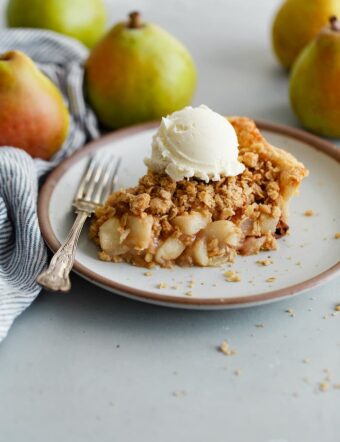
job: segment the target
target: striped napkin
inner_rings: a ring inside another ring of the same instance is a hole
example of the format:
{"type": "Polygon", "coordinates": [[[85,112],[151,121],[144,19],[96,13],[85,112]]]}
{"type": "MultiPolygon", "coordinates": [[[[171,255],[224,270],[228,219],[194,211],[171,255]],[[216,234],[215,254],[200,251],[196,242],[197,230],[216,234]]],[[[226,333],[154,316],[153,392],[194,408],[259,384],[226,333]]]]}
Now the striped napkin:
{"type": "Polygon", "coordinates": [[[70,133],[61,150],[49,161],[33,159],[23,151],[9,146],[0,147],[0,342],[4,339],[15,318],[29,306],[37,296],[41,289],[35,282],[36,277],[47,265],[47,251],[39,229],[36,209],[39,180],[62,160],[79,148],[88,140],[99,137],[99,133],[95,116],[85,103],[83,93],[83,63],[89,52],[80,42],[50,31],[27,29],[0,30],[0,54],[13,49],[20,50],[29,55],[46,75],[59,87],[69,108],[71,119],[70,133]]]}

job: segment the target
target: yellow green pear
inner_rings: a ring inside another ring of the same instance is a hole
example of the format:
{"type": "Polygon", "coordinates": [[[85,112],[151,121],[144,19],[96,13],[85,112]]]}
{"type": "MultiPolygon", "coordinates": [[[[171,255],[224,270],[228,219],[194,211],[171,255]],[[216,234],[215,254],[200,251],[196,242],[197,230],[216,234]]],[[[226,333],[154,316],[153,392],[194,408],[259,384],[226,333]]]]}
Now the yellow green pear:
{"type": "Polygon", "coordinates": [[[37,157],[48,160],[62,145],[68,134],[69,128],[69,113],[64,103],[62,95],[54,84],[38,69],[30,58],[20,51],[10,51],[0,56],[0,146],[11,146],[23,149],[33,157],[37,157]]]}
{"type": "Polygon", "coordinates": [[[292,106],[295,113],[305,128],[320,135],[330,137],[340,137],[340,23],[334,16],[330,20],[330,25],[324,28],[320,33],[302,52],[295,63],[291,74],[290,85],[290,97],[292,106]]]}
{"type": "Polygon", "coordinates": [[[285,68],[290,69],[300,52],[311,40],[315,38],[320,31],[327,23],[330,17],[335,15],[340,16],[340,0],[286,0],[279,9],[273,23],[272,32],[272,42],[274,51],[279,61],[285,68]]]}
{"type": "Polygon", "coordinates": [[[17,27],[40,28],[52,30],[75,38],[79,40],[89,47],[92,47],[102,36],[105,31],[106,21],[106,12],[103,0],[9,0],[7,8],[7,22],[10,27],[17,27]]]}
{"type": "Polygon", "coordinates": [[[187,49],[175,38],[155,24],[143,23],[139,13],[131,13],[128,22],[121,22],[114,26],[109,32],[93,49],[86,63],[85,70],[85,80],[87,97],[103,126],[113,129],[145,121],[159,118],[181,108],[190,103],[196,86],[196,70],[192,59],[187,49]]]}

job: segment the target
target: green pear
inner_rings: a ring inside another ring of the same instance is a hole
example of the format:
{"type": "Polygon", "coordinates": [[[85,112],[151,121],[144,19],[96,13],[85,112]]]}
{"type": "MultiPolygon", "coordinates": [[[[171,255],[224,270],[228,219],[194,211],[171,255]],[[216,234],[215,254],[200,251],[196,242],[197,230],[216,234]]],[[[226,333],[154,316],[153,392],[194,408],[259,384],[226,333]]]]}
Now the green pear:
{"type": "Polygon", "coordinates": [[[79,40],[89,47],[93,46],[103,34],[105,30],[106,20],[106,11],[104,5],[103,0],[9,0],[7,11],[7,22],[10,27],[21,27],[49,29],[75,38],[79,40]]]}
{"type": "Polygon", "coordinates": [[[183,107],[190,103],[196,86],[196,70],[192,59],[188,51],[181,43],[168,33],[154,24],[142,23],[139,13],[132,13],[128,22],[121,22],[114,26],[109,32],[93,49],[86,63],[85,70],[85,80],[87,96],[100,121],[105,127],[114,129],[148,120],[157,119],[183,107]]]}
{"type": "Polygon", "coordinates": [[[38,69],[30,58],[20,51],[10,51],[0,56],[0,146],[13,146],[23,149],[33,157],[38,157],[47,160],[61,147],[69,132],[69,113],[64,103],[63,98],[56,86],[38,69]]]}
{"type": "Polygon", "coordinates": [[[279,9],[275,18],[272,29],[272,42],[274,51],[278,59],[284,67],[290,69],[300,52],[311,40],[315,38],[323,27],[327,25],[328,20],[330,16],[336,15],[340,16],[340,0],[286,0],[279,9]]]}
{"type": "Polygon", "coordinates": [[[290,97],[292,106],[295,113],[301,122],[308,130],[324,136],[333,137],[340,137],[340,23],[334,16],[330,20],[330,26],[324,28],[316,38],[303,51],[298,58],[293,68],[290,81],[290,97]]]}

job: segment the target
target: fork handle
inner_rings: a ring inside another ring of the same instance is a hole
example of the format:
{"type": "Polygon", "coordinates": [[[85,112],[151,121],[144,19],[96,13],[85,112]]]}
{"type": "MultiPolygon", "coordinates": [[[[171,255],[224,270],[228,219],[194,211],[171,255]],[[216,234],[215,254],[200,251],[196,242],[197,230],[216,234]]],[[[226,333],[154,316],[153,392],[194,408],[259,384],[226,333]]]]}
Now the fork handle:
{"type": "Polygon", "coordinates": [[[70,290],[71,286],[69,275],[71,271],[74,261],[76,248],[80,234],[86,220],[92,214],[85,211],[77,211],[77,217],[64,243],[53,256],[48,268],[37,277],[37,282],[47,290],[66,292],[70,290]]]}

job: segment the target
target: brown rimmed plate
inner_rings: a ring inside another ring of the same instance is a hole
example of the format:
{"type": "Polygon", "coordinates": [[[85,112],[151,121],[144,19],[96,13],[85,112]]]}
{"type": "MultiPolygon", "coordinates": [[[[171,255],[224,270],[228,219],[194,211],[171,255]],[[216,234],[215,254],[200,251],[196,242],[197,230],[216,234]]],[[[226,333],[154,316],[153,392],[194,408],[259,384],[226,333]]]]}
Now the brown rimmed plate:
{"type": "MultiPolygon", "coordinates": [[[[280,240],[280,247],[278,251],[247,257],[238,257],[232,268],[240,274],[242,281],[235,283],[226,282],[223,273],[227,268],[192,268],[154,269],[151,276],[145,276],[146,270],[126,264],[105,263],[97,259],[97,247],[88,240],[86,227],[81,235],[77,251],[74,271],[89,281],[110,291],[137,300],[171,307],[213,309],[222,309],[258,305],[291,296],[323,284],[340,272],[340,239],[335,239],[335,234],[340,231],[340,208],[339,199],[340,177],[340,150],[328,142],[300,130],[265,122],[256,122],[264,135],[271,143],[289,151],[305,164],[311,175],[303,182],[299,196],[292,200],[290,219],[291,234],[280,240]],[[266,267],[261,266],[255,262],[269,256],[274,263],[266,267]],[[302,214],[311,208],[315,216],[307,217],[302,214]]],[[[99,149],[107,149],[118,154],[123,158],[119,178],[119,188],[134,185],[145,172],[144,157],[150,154],[151,138],[158,124],[152,122],[117,131],[89,144],[64,161],[48,177],[40,192],[38,208],[39,220],[44,239],[52,251],[56,251],[70,229],[74,218],[71,208],[71,203],[89,155],[99,149]]]]}

